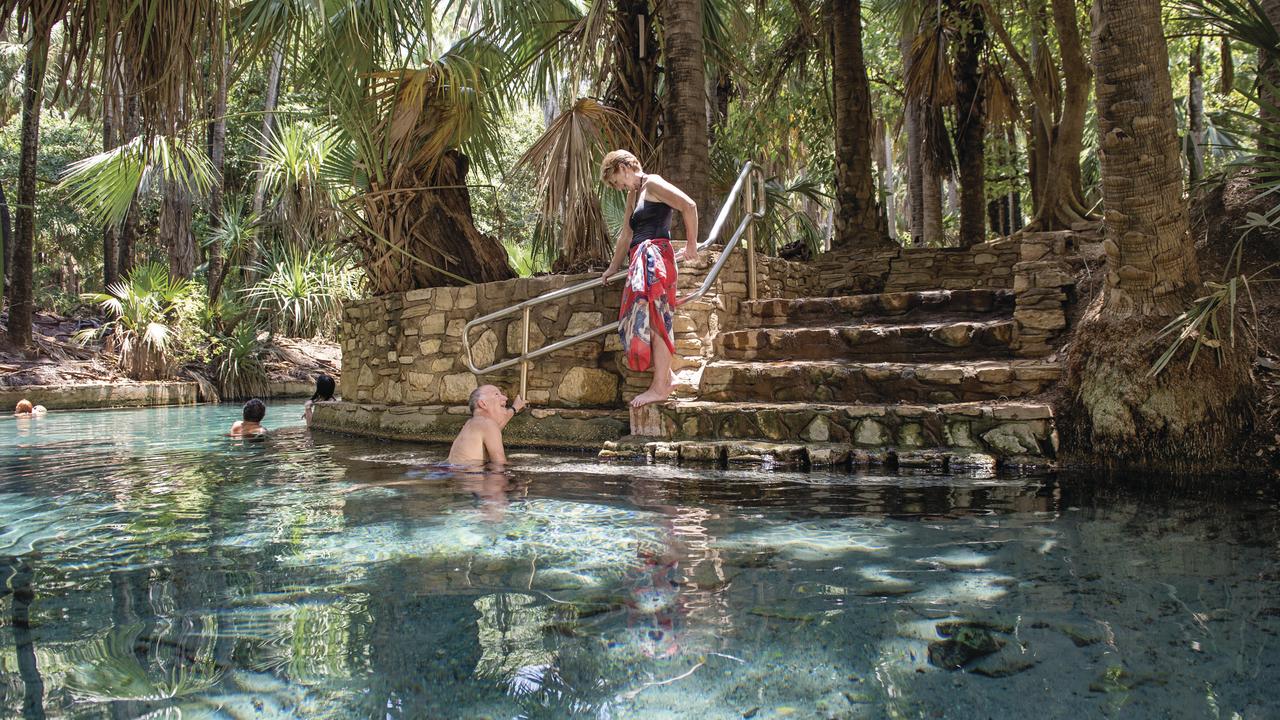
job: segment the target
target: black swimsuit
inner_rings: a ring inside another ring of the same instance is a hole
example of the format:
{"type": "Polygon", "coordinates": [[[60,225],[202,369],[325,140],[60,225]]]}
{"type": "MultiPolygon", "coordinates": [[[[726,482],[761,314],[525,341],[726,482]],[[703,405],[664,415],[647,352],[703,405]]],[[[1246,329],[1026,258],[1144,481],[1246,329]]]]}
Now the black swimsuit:
{"type": "Polygon", "coordinates": [[[673,208],[664,202],[647,200],[636,207],[630,219],[630,224],[633,234],[630,244],[630,248],[634,248],[645,241],[657,238],[670,238],[671,220],[673,212],[673,208]]]}

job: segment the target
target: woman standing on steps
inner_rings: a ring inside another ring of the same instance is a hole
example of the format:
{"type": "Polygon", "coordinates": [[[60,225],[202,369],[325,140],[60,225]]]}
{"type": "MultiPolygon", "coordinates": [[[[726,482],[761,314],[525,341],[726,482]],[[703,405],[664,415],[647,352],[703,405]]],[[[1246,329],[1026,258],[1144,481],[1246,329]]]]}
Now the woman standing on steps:
{"type": "Polygon", "coordinates": [[[606,279],[620,268],[624,256],[630,258],[620,311],[620,334],[629,369],[642,372],[653,366],[653,377],[649,388],[630,402],[636,408],[668,398],[674,388],[674,375],[671,369],[674,352],[673,315],[676,304],[676,263],[678,259],[690,260],[697,257],[698,220],[696,204],[684,192],[656,174],[645,174],[637,157],[625,150],[616,150],[606,155],[602,163],[601,180],[612,188],[627,191],[626,215],[629,219],[620,232],[611,264],[602,277],[606,279]],[[673,253],[670,237],[672,211],[679,211],[684,223],[686,242],[680,259],[673,253]]]}

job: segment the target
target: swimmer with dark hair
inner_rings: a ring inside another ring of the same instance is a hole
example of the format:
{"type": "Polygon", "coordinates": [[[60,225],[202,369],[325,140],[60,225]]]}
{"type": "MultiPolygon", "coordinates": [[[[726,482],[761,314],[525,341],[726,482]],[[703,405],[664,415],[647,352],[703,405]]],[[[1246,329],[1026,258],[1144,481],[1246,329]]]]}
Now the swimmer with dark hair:
{"type": "Polygon", "coordinates": [[[261,424],[266,412],[266,407],[262,400],[254,398],[244,404],[242,414],[242,419],[234,422],[229,432],[230,436],[241,438],[265,436],[266,429],[261,424]]]}

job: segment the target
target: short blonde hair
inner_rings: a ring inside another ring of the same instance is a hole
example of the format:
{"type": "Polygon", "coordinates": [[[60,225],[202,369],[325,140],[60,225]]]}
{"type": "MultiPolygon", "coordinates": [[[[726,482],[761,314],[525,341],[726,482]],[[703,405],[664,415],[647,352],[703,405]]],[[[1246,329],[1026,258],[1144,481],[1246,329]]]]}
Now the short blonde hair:
{"type": "Polygon", "coordinates": [[[609,178],[623,168],[628,167],[638,172],[642,171],[641,163],[634,154],[626,150],[619,149],[610,152],[604,157],[601,167],[601,182],[607,182],[609,178]]]}
{"type": "Polygon", "coordinates": [[[31,413],[33,409],[32,403],[26,399],[21,399],[16,405],[15,410],[15,414],[22,414],[31,413]]]}

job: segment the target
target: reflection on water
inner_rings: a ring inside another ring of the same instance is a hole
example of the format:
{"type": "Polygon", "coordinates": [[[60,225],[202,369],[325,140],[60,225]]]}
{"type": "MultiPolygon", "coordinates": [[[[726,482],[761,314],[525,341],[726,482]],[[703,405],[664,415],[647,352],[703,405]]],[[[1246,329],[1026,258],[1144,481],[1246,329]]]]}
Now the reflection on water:
{"type": "MultiPolygon", "coordinates": [[[[904,718],[1078,717],[1280,718],[1274,687],[1280,680],[1280,516],[1274,496],[1236,489],[1194,492],[1161,487],[1119,491],[1083,478],[755,472],[605,464],[585,458],[520,455],[511,473],[456,476],[433,470],[441,450],[279,430],[265,443],[238,443],[219,436],[239,408],[205,407],[138,411],[57,413],[29,422],[0,424],[0,717],[51,718],[517,718],[904,718]]],[[[295,424],[299,407],[271,407],[267,427],[295,424]]]]}

